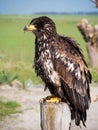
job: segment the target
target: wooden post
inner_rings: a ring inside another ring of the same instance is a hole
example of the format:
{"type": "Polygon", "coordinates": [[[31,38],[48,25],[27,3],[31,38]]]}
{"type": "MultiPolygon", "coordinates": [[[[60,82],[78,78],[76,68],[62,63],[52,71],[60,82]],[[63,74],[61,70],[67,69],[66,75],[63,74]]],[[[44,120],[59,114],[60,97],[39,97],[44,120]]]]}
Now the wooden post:
{"type": "Polygon", "coordinates": [[[70,130],[71,122],[71,115],[70,110],[67,104],[62,102],[58,103],[48,103],[40,102],[40,109],[41,125],[41,130],[70,130]]]}
{"type": "Polygon", "coordinates": [[[91,65],[94,67],[98,67],[98,25],[93,26],[90,24],[89,23],[87,19],[82,19],[78,24],[77,26],[83,37],[87,44],[86,46],[87,50],[91,65]]]}
{"type": "Polygon", "coordinates": [[[97,49],[92,46],[88,44],[87,43],[86,49],[87,47],[87,51],[89,55],[88,56],[90,60],[91,65],[98,68],[98,49],[97,49]]]}

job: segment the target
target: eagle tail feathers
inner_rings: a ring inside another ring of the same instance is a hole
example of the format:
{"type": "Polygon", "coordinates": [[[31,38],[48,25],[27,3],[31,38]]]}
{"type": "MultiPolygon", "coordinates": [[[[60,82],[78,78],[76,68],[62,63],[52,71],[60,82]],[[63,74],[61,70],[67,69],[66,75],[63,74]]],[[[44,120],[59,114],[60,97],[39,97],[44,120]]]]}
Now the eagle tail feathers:
{"type": "Polygon", "coordinates": [[[62,85],[62,89],[64,93],[65,96],[66,94],[66,99],[69,101],[64,101],[67,103],[68,102],[69,107],[71,112],[71,116],[72,120],[75,120],[75,124],[78,126],[80,126],[80,122],[82,122],[85,127],[86,127],[85,123],[87,118],[87,113],[86,112],[89,107],[89,99],[88,94],[84,96],[83,96],[78,93],[77,92],[74,88],[69,88],[69,86],[62,80],[61,79],[62,85]]]}
{"type": "Polygon", "coordinates": [[[71,119],[73,120],[74,119],[75,120],[75,124],[78,126],[80,126],[80,125],[81,120],[83,124],[86,128],[86,124],[85,124],[87,117],[86,111],[84,112],[80,112],[79,110],[75,110],[75,109],[71,111],[71,119]]]}

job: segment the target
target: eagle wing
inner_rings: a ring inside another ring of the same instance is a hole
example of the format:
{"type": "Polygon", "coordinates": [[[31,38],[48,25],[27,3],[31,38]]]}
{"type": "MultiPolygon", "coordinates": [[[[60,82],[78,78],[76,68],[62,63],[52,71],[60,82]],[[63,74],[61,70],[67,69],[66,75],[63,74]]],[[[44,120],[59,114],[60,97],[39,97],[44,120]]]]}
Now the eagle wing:
{"type": "MultiPolygon", "coordinates": [[[[52,57],[53,55],[52,61],[53,59],[54,68],[59,77],[60,83],[61,86],[60,86],[63,91],[65,96],[74,107],[76,109],[81,110],[79,111],[84,111],[89,108],[90,100],[89,88],[89,84],[91,81],[91,75],[89,71],[86,63],[81,52],[81,51],[78,46],[77,43],[68,37],[60,37],[59,35],[58,42],[54,45],[56,46],[52,45],[51,49],[52,57]]],[[[58,85],[59,87],[59,84],[58,85]]]]}

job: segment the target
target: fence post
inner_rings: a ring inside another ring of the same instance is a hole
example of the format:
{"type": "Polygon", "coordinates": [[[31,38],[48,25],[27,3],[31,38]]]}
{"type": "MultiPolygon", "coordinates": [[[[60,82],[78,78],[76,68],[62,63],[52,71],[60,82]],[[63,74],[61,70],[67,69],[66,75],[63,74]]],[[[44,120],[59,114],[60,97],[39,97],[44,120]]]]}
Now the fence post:
{"type": "Polygon", "coordinates": [[[70,130],[71,122],[71,115],[70,110],[67,104],[62,102],[58,103],[48,103],[40,102],[40,112],[41,126],[41,130],[70,130]]]}

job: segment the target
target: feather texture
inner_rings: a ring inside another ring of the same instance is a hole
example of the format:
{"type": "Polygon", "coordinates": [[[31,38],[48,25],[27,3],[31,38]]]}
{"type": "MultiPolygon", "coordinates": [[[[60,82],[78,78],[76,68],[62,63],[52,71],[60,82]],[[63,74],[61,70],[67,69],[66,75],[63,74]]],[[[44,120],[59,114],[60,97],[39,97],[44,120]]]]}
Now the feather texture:
{"type": "Polygon", "coordinates": [[[60,36],[56,31],[55,23],[49,18],[45,16],[31,20],[30,24],[35,26],[36,30],[32,31],[35,35],[36,36],[35,45],[35,54],[34,65],[36,74],[41,77],[45,84],[45,89],[48,88],[52,94],[59,97],[70,106],[70,108],[72,115],[72,119],[76,119],[75,120],[76,125],[80,125],[80,121],[82,121],[82,122],[85,127],[85,122],[87,117],[86,112],[86,111],[89,107],[90,103],[90,92],[89,85],[91,82],[91,75],[88,69],[88,67],[85,61],[82,53],[78,43],[71,38],[69,37],[60,36]]]}

